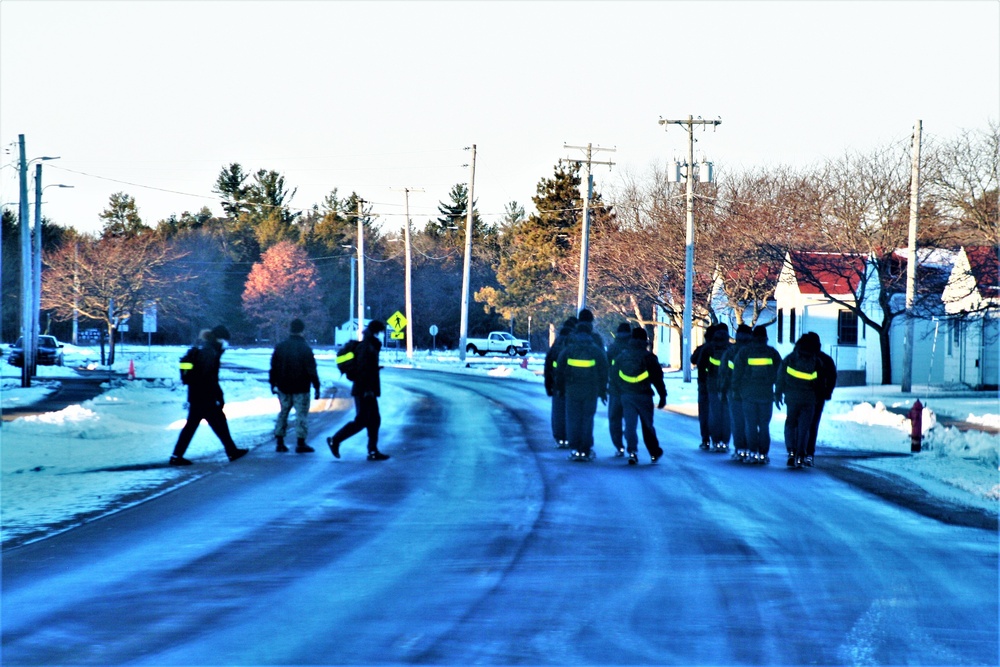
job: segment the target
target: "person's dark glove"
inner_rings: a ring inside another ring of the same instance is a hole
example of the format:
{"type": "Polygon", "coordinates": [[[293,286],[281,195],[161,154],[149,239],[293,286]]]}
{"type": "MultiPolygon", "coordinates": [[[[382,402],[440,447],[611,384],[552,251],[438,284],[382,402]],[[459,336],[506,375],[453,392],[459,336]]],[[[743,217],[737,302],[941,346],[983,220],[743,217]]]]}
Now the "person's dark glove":
{"type": "Polygon", "coordinates": [[[318,400],[320,397],[320,391],[319,389],[315,389],[314,395],[314,399],[318,400]]]}
{"type": "Polygon", "coordinates": [[[220,410],[223,409],[225,404],[223,399],[222,401],[221,399],[217,401],[217,404],[220,410]]]}
{"type": "Polygon", "coordinates": [[[657,404],[658,409],[662,409],[666,406],[667,400],[667,395],[665,394],[661,394],[659,399],[658,406],[657,404]]]}
{"type": "Polygon", "coordinates": [[[550,388],[546,388],[546,395],[550,397],[553,396],[553,392],[550,388]]]}

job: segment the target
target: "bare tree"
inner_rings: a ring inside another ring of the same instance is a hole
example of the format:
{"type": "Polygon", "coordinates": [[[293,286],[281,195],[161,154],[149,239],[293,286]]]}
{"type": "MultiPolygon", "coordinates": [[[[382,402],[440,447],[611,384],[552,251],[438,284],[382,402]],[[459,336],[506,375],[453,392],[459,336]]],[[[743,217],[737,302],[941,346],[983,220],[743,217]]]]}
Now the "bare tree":
{"type": "Polygon", "coordinates": [[[50,310],[56,320],[71,320],[75,315],[105,324],[111,342],[109,363],[114,363],[114,344],[116,328],[134,313],[141,312],[146,302],[151,300],[169,308],[175,285],[183,278],[175,274],[168,278],[165,268],[182,256],[151,233],[130,237],[107,236],[99,239],[82,235],[74,243],[67,243],[45,258],[46,270],[43,275],[41,308],[50,310]]]}

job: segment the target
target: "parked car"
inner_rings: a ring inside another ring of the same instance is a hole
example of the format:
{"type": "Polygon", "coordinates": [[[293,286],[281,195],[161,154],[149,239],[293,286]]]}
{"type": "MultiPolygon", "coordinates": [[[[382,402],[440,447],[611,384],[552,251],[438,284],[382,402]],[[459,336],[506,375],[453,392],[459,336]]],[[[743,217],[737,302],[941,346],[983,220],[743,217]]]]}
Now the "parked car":
{"type": "MultiPolygon", "coordinates": [[[[38,337],[38,348],[36,354],[36,364],[41,365],[55,365],[62,366],[64,363],[63,344],[58,342],[54,336],[42,335],[38,337]]],[[[8,357],[8,363],[19,368],[23,365],[23,346],[22,339],[18,338],[16,342],[10,347],[10,351],[8,357]]]]}
{"type": "Polygon", "coordinates": [[[530,345],[527,340],[517,339],[509,333],[501,331],[494,331],[486,338],[468,338],[466,342],[466,353],[474,353],[483,356],[490,352],[496,352],[506,354],[512,357],[516,355],[525,356],[530,349],[530,345]]]}

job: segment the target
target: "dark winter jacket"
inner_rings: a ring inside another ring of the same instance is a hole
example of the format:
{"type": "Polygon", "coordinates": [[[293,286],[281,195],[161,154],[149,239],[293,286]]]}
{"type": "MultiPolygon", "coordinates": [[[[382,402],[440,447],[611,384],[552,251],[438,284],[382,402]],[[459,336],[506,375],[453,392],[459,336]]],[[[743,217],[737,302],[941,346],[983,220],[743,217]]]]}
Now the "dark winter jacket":
{"type": "Polygon", "coordinates": [[[285,340],[278,344],[272,354],[269,375],[270,384],[284,394],[295,394],[308,393],[312,386],[318,393],[320,386],[314,353],[301,334],[292,334],[285,340]]]}
{"type": "Polygon", "coordinates": [[[557,361],[556,374],[556,389],[568,397],[577,399],[592,398],[607,398],[608,362],[603,348],[597,345],[591,332],[580,325],[569,338],[557,361]]]}
{"type": "Polygon", "coordinates": [[[380,338],[366,329],[363,336],[355,351],[358,363],[357,378],[353,381],[351,395],[357,397],[371,394],[377,397],[380,396],[380,376],[379,355],[382,344],[380,338]]]}
{"type": "Polygon", "coordinates": [[[645,341],[632,339],[621,353],[616,356],[611,365],[612,373],[610,385],[618,394],[640,394],[652,396],[654,387],[660,396],[665,397],[667,393],[662,368],[656,355],[648,351],[645,341]]]}
{"type": "Polygon", "coordinates": [[[781,400],[788,404],[801,404],[817,402],[823,390],[822,383],[820,379],[818,358],[815,352],[797,344],[792,352],[783,359],[779,367],[775,385],[774,395],[776,401],[781,400]]]}
{"type": "Polygon", "coordinates": [[[698,361],[698,378],[705,377],[706,388],[711,392],[720,392],[722,388],[722,359],[730,344],[727,330],[717,330],[714,334],[712,339],[706,343],[698,361]]]}
{"type": "Polygon", "coordinates": [[[631,336],[631,331],[617,333],[614,339],[608,347],[606,355],[609,362],[609,381],[608,390],[610,394],[615,394],[620,393],[615,381],[614,380],[616,375],[615,360],[627,347],[632,339],[631,336]]]}
{"type": "Polygon", "coordinates": [[[556,390],[556,369],[558,365],[558,358],[572,332],[570,328],[566,327],[560,331],[546,355],[543,371],[543,376],[545,389],[547,396],[552,396],[556,390]]]}
{"type": "Polygon", "coordinates": [[[202,405],[224,405],[224,396],[219,381],[219,374],[223,349],[222,344],[215,340],[202,340],[194,349],[194,359],[188,382],[188,403],[202,405]]]}
{"type": "Polygon", "coordinates": [[[744,401],[769,402],[774,401],[774,385],[776,380],[777,372],[782,361],[780,354],[763,339],[753,338],[736,356],[734,360],[733,377],[733,387],[744,401]]]}
{"type": "Polygon", "coordinates": [[[737,355],[751,340],[751,335],[745,331],[738,331],[735,338],[735,343],[730,346],[723,355],[721,362],[721,391],[725,393],[735,400],[741,400],[741,396],[735,389],[733,381],[733,373],[735,366],[735,360],[737,355]]]}
{"type": "Polygon", "coordinates": [[[837,371],[835,363],[832,357],[821,351],[818,354],[821,391],[819,398],[823,401],[830,400],[837,381],[837,371]]]}

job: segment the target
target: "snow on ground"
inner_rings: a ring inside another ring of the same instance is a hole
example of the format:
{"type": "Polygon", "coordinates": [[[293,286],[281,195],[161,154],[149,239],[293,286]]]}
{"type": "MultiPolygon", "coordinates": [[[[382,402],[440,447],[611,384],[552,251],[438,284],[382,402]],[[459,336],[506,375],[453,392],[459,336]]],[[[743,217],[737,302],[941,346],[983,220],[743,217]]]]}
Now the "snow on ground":
{"type": "MultiPolygon", "coordinates": [[[[186,389],[177,380],[177,362],[185,346],[129,346],[119,349],[113,372],[127,374],[132,363],[136,381],[111,380],[98,398],[59,411],[25,416],[3,423],[0,435],[0,512],[3,542],[17,538],[30,539],[75,525],[82,520],[132,504],[213,471],[227,460],[220,444],[205,423],[198,429],[187,456],[201,465],[176,469],[165,465],[185,418],[186,389]]],[[[913,395],[903,395],[897,386],[838,388],[824,412],[819,435],[819,447],[886,454],[858,463],[905,477],[936,496],[996,512],[1000,501],[1000,438],[995,434],[960,430],[940,423],[948,418],[995,428],[1000,424],[1000,406],[995,392],[951,392],[916,386],[913,395]],[[897,413],[907,411],[917,396],[925,404],[923,452],[910,456],[910,421],[897,413]]],[[[221,378],[226,400],[225,411],[237,443],[243,446],[270,445],[277,400],[270,393],[265,376],[245,369],[267,370],[271,350],[258,348],[227,350],[221,378]]],[[[464,367],[455,353],[415,352],[412,362],[399,350],[385,350],[384,364],[506,378],[517,381],[541,383],[542,354],[512,360],[500,357],[469,357],[464,367]]],[[[0,362],[0,403],[4,409],[32,404],[59,387],[60,379],[74,376],[76,367],[102,370],[98,348],[65,346],[66,367],[40,367],[32,388],[20,388],[20,369],[0,362]]],[[[680,372],[667,373],[668,408],[689,415],[696,414],[696,382],[684,383],[680,372]]],[[[324,389],[344,384],[332,367],[335,351],[316,348],[324,389]]],[[[313,401],[313,411],[352,408],[345,399],[313,401]]],[[[775,411],[771,427],[772,439],[783,441],[784,410],[775,411]]],[[[598,449],[607,442],[598,435],[598,449]]]]}

